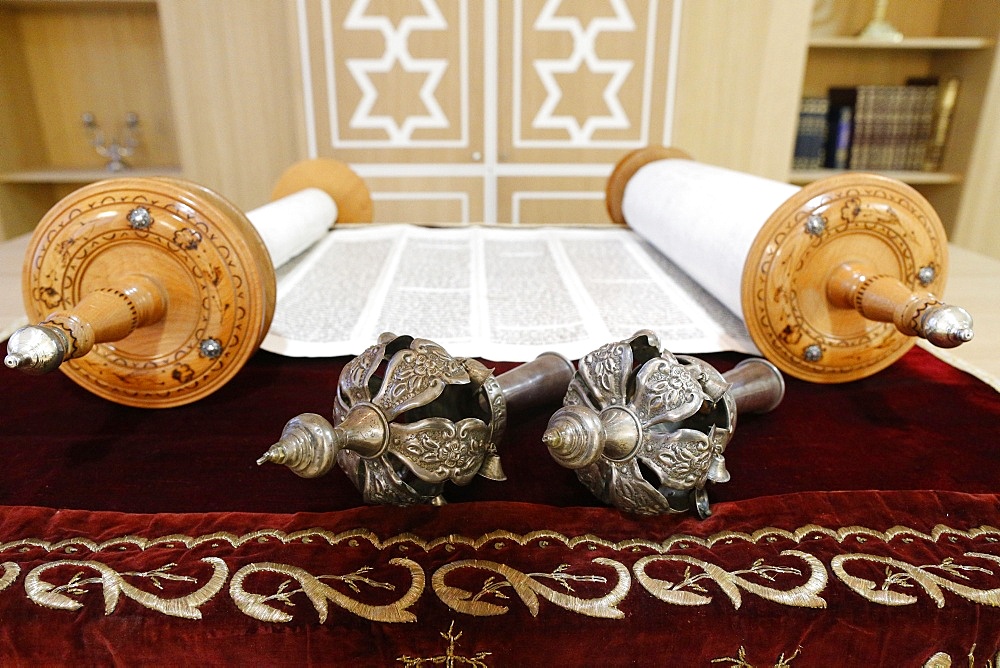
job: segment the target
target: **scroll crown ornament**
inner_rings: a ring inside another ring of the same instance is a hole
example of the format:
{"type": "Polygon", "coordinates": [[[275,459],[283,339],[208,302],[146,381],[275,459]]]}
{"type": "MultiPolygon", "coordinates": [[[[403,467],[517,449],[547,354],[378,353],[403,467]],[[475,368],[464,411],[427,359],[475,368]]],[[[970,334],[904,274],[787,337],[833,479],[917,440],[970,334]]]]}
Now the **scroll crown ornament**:
{"type": "Polygon", "coordinates": [[[315,414],[304,414],[290,419],[279,441],[258,462],[284,464],[300,476],[315,477],[328,473],[336,462],[369,503],[408,505],[418,503],[443,503],[444,483],[467,484],[478,474],[496,480],[505,479],[495,446],[503,431],[506,407],[502,393],[491,371],[473,359],[451,357],[441,346],[426,340],[386,333],[373,345],[346,365],[340,376],[332,423],[315,414]]]}
{"type": "Polygon", "coordinates": [[[702,517],[710,513],[705,487],[708,482],[727,482],[730,477],[723,454],[736,426],[737,404],[742,402],[748,411],[771,411],[780,401],[785,389],[779,371],[763,359],[744,362],[727,377],[697,358],[673,355],[661,349],[654,333],[643,330],[627,340],[607,345],[583,357],[560,409],[550,419],[543,441],[558,464],[576,470],[578,478],[600,499],[629,512],[647,515],[684,511],[694,506],[702,517]]]}

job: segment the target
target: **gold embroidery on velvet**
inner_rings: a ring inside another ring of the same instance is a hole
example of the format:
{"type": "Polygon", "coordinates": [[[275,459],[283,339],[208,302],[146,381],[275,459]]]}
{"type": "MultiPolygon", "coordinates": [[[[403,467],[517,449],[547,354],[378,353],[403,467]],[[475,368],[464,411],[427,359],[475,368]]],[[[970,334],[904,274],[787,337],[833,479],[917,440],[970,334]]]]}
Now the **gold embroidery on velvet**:
{"type": "Polygon", "coordinates": [[[709,604],[713,600],[708,591],[699,581],[707,578],[715,582],[728,597],[736,609],[740,609],[742,602],[741,589],[773,602],[796,607],[826,608],[826,601],[818,595],[825,589],[828,581],[827,572],[821,561],[812,555],[797,550],[784,550],[780,555],[798,557],[804,561],[810,575],[804,584],[786,590],[764,586],[740,576],[751,575],[774,583],[778,574],[802,576],[801,569],[768,565],[763,558],[757,560],[747,569],[728,571],[714,564],[684,555],[654,555],[640,559],[634,566],[636,578],[644,588],[657,598],[665,602],[678,605],[692,606],[709,604]],[[648,564],[671,561],[687,564],[683,579],[676,583],[651,577],[646,571],[648,564]],[[700,573],[691,573],[691,566],[699,569],[700,573]]]}
{"type": "Polygon", "coordinates": [[[129,584],[125,577],[145,579],[158,588],[162,588],[161,580],[197,582],[197,578],[185,575],[178,575],[171,572],[176,564],[167,564],[151,571],[119,573],[102,562],[73,560],[57,561],[37,566],[25,578],[25,590],[30,600],[42,606],[55,609],[76,610],[84,605],[72,596],[86,593],[88,585],[102,584],[106,615],[110,615],[115,609],[122,594],[148,608],[172,616],[194,619],[201,619],[200,606],[210,600],[223,586],[228,576],[228,568],[223,560],[211,556],[200,560],[213,567],[213,573],[206,584],[190,594],[173,599],[163,598],[129,584]],[[99,577],[87,578],[79,570],[67,583],[56,585],[41,578],[46,571],[62,566],[78,567],[97,571],[99,577]]]}
{"type": "Polygon", "coordinates": [[[923,664],[922,668],[950,668],[952,664],[951,656],[943,652],[938,652],[928,659],[928,661],[923,664]]]}
{"type": "Polygon", "coordinates": [[[552,573],[534,573],[526,574],[505,564],[484,560],[466,560],[453,562],[440,567],[432,576],[432,588],[442,601],[456,611],[477,616],[494,616],[509,612],[509,606],[488,602],[485,598],[508,599],[503,590],[509,587],[516,593],[532,615],[537,617],[539,610],[538,595],[565,609],[592,617],[620,619],[625,615],[616,607],[627,595],[631,587],[631,579],[628,569],[622,564],[614,560],[598,557],[592,563],[612,568],[617,573],[617,583],[609,592],[598,598],[579,598],[572,595],[574,591],[572,583],[576,581],[607,583],[607,577],[596,575],[576,575],[565,572],[569,565],[561,565],[552,573]],[[448,574],[459,569],[478,569],[494,572],[504,579],[488,578],[482,590],[476,593],[445,584],[448,574]],[[547,579],[554,580],[565,592],[560,592],[539,581],[547,579]]]}
{"type": "Polygon", "coordinates": [[[4,562],[2,565],[4,569],[3,575],[0,579],[0,591],[7,589],[18,577],[20,575],[21,569],[19,565],[13,562],[4,562]]]}
{"type": "MultiPolygon", "coordinates": [[[[711,660],[711,663],[729,663],[729,668],[754,668],[753,664],[749,663],[745,648],[740,646],[737,657],[724,657],[711,660]]],[[[773,668],[789,668],[791,661],[798,657],[801,652],[802,647],[798,647],[793,654],[786,659],[784,653],[781,654],[773,665],[773,668]]]]}
{"type": "Polygon", "coordinates": [[[235,573],[230,584],[230,594],[239,609],[247,615],[266,622],[290,622],[294,616],[272,606],[270,602],[278,602],[288,607],[294,606],[291,596],[296,593],[304,593],[318,613],[320,623],[325,623],[328,615],[328,600],[344,609],[367,620],[392,623],[416,621],[416,616],[408,610],[421,596],[425,585],[425,575],[420,565],[410,559],[394,558],[389,563],[406,569],[409,573],[411,582],[407,591],[395,602],[383,605],[373,605],[360,602],[324,583],[324,579],[345,583],[353,592],[360,593],[360,585],[394,591],[395,585],[374,580],[365,575],[371,568],[365,567],[343,576],[327,575],[315,576],[301,568],[289,565],[268,562],[248,564],[235,573]],[[248,576],[261,572],[268,572],[286,575],[298,582],[300,589],[289,589],[290,580],[284,580],[274,594],[267,595],[249,592],[244,587],[244,581],[248,576]]]}
{"type": "Polygon", "coordinates": [[[398,545],[415,545],[426,552],[447,544],[468,546],[477,549],[488,543],[499,539],[511,541],[521,546],[542,540],[558,542],[569,548],[581,546],[604,547],[618,551],[640,549],[663,552],[697,546],[712,548],[718,544],[739,541],[754,544],[786,540],[797,543],[822,537],[835,539],[839,544],[851,539],[877,539],[887,543],[895,539],[918,539],[937,542],[943,538],[953,540],[960,538],[974,539],[980,537],[1000,542],[1000,529],[985,525],[964,531],[937,524],[929,534],[902,526],[892,527],[884,532],[860,526],[853,526],[834,529],[813,525],[806,525],[792,531],[768,527],[749,533],[724,531],[705,538],[682,534],[674,535],[659,542],[638,538],[631,538],[618,541],[607,540],[591,534],[569,537],[551,530],[539,530],[521,534],[498,530],[476,537],[450,535],[426,539],[405,532],[382,540],[371,530],[359,528],[341,532],[333,532],[318,528],[303,529],[289,533],[275,529],[261,529],[241,536],[226,531],[192,537],[180,534],[151,538],[128,535],[99,542],[79,537],[55,542],[29,538],[0,543],[0,553],[19,547],[35,547],[51,552],[78,550],[97,552],[119,549],[122,545],[135,547],[142,550],[167,546],[191,548],[205,544],[227,543],[234,549],[251,542],[275,540],[283,544],[316,540],[323,541],[332,546],[360,539],[381,550],[398,545]]]}
{"type": "MultiPolygon", "coordinates": [[[[766,527],[750,533],[723,531],[704,538],[679,534],[659,541],[634,538],[614,542],[591,534],[569,537],[548,529],[519,534],[501,529],[477,536],[448,535],[427,539],[406,532],[383,539],[364,527],[335,533],[318,527],[290,532],[267,528],[243,534],[217,532],[196,536],[174,534],[148,538],[128,534],[99,542],[82,537],[55,541],[27,537],[0,543],[0,552],[31,553],[39,549],[57,556],[71,554],[77,559],[38,566],[26,578],[25,589],[32,600],[51,607],[75,609],[82,605],[72,597],[99,581],[104,587],[106,614],[110,614],[122,593],[150,608],[179,616],[200,616],[199,607],[214,596],[227,579],[227,566],[217,557],[204,558],[217,569],[207,585],[193,594],[175,601],[159,598],[128,584],[123,578],[144,578],[150,581],[187,578],[170,574],[168,567],[140,573],[119,573],[95,559],[104,551],[207,548],[218,550],[259,543],[297,544],[316,549],[326,546],[352,551],[359,549],[396,550],[412,555],[414,550],[426,553],[438,548],[453,552],[461,547],[483,550],[520,548],[547,552],[559,546],[573,550],[595,551],[601,548],[636,554],[635,577],[656,598],[680,605],[702,605],[707,597],[698,584],[708,578],[714,580],[738,609],[745,591],[780,604],[817,607],[826,603],[820,595],[828,585],[826,569],[809,561],[808,583],[786,591],[760,583],[763,574],[780,574],[762,560],[746,570],[727,571],[678,551],[743,544],[782,547],[785,541],[804,547],[817,540],[832,540],[848,548],[880,541],[909,545],[917,541],[956,543],[965,538],[1000,544],[1000,530],[987,525],[965,530],[938,525],[928,532],[897,526],[882,532],[857,525],[835,529],[808,525],[792,530],[766,527]],[[645,568],[659,557],[702,569],[700,573],[688,570],[680,584],[651,578],[645,568]],[[101,577],[86,579],[81,572],[71,582],[55,585],[40,580],[42,572],[61,564],[95,569],[101,577]],[[756,573],[752,579],[741,577],[756,573]]],[[[539,612],[539,595],[566,609],[586,615],[622,618],[617,606],[630,592],[632,573],[620,562],[607,559],[592,562],[610,566],[620,574],[612,592],[597,600],[573,597],[572,582],[608,583],[597,575],[568,575],[562,565],[552,573],[523,573],[498,562],[471,560],[442,567],[433,575],[435,593],[452,608],[473,615],[504,615],[509,609],[498,603],[514,590],[534,616],[539,612]],[[457,567],[484,568],[493,573],[479,592],[469,592],[445,584],[445,576],[457,567]],[[545,580],[559,583],[549,588],[545,580]]],[[[867,599],[886,605],[907,605],[917,600],[912,594],[922,588],[940,607],[945,604],[944,590],[976,603],[1000,607],[1000,588],[976,589],[966,575],[993,576],[996,569],[946,559],[936,565],[916,566],[886,557],[852,553],[831,557],[830,565],[839,579],[867,599]],[[852,561],[870,561],[886,568],[885,581],[869,580],[849,574],[844,566],[852,561]]],[[[347,610],[362,616],[384,614],[394,621],[409,621],[409,607],[421,597],[425,575],[421,566],[405,559],[397,562],[413,564],[410,591],[392,606],[399,608],[399,618],[345,598],[347,610]]],[[[286,588],[267,596],[242,592],[243,579],[250,573],[244,569],[238,586],[230,592],[265,617],[282,613],[267,602],[288,603],[286,588]]],[[[22,567],[8,560],[0,577],[0,592],[19,579],[22,567]]],[[[323,591],[300,581],[301,590],[313,603],[323,591]]],[[[1000,556],[966,551],[966,559],[985,559],[1000,565],[1000,556]]],[[[366,584],[360,570],[352,580],[342,579],[346,586],[366,584]]],[[[325,615],[327,597],[317,609],[325,615]]],[[[806,555],[788,550],[780,554],[806,555]]]]}
{"type": "MultiPolygon", "coordinates": [[[[911,605],[919,599],[915,596],[897,591],[891,587],[914,588],[915,584],[923,588],[940,609],[946,604],[943,588],[971,601],[994,607],[1000,607],[1000,587],[984,590],[965,585],[936,574],[931,571],[942,571],[957,579],[968,580],[967,572],[976,572],[995,577],[996,572],[980,566],[956,563],[950,556],[939,564],[913,565],[896,559],[878,555],[860,554],[840,554],[831,558],[831,567],[836,575],[854,591],[870,601],[887,606],[911,605]],[[870,562],[885,565],[885,578],[882,583],[849,574],[844,565],[854,561],[870,562]]],[[[1000,564],[1000,556],[974,552],[965,552],[964,557],[984,559],[1000,564]]]]}
{"type": "Polygon", "coordinates": [[[439,633],[448,642],[448,646],[444,654],[423,658],[411,657],[407,655],[397,657],[397,661],[401,662],[407,668],[418,668],[426,664],[433,665],[443,665],[450,668],[462,665],[469,666],[473,668],[487,668],[488,664],[484,660],[491,652],[482,651],[473,656],[469,657],[457,654],[455,648],[463,633],[454,634],[454,621],[452,621],[447,633],[439,633]]]}
{"type": "MultiPolygon", "coordinates": [[[[921,668],[950,668],[952,665],[952,660],[950,655],[944,652],[939,652],[930,657],[921,668]]],[[[1000,668],[1000,649],[992,657],[986,661],[983,668],[1000,668]]],[[[968,655],[967,659],[969,668],[972,668],[975,664],[975,657],[976,645],[974,644],[968,655]]]]}

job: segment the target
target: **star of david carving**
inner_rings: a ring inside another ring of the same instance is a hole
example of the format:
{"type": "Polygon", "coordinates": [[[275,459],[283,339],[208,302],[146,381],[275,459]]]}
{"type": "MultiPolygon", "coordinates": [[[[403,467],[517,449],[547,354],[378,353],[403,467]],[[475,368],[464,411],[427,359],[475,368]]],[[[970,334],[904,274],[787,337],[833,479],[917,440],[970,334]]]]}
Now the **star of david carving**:
{"type": "Polygon", "coordinates": [[[560,15],[559,11],[563,0],[547,0],[534,24],[534,30],[567,32],[572,36],[573,50],[569,57],[561,59],[538,59],[534,61],[535,70],[546,92],[546,97],[533,120],[533,127],[541,129],[561,129],[568,133],[572,144],[585,144],[599,129],[626,129],[630,127],[630,121],[621,104],[619,93],[634,64],[628,60],[603,60],[596,52],[597,37],[604,31],[630,32],[636,30],[636,25],[623,0],[610,0],[613,17],[597,16],[591,18],[585,27],[577,16],[560,15]],[[600,96],[609,113],[603,115],[591,114],[581,124],[576,115],[556,113],[564,97],[564,91],[559,82],[560,75],[573,75],[580,72],[585,67],[596,79],[603,76],[607,82],[600,96]]]}
{"type": "Polygon", "coordinates": [[[350,119],[350,127],[360,129],[382,129],[392,144],[403,145],[412,138],[414,131],[424,128],[449,128],[449,121],[436,97],[436,92],[448,66],[447,59],[413,57],[409,50],[409,38],[414,31],[447,30],[448,24],[440,9],[433,0],[420,0],[423,15],[407,15],[398,20],[396,26],[388,16],[368,14],[372,0],[357,0],[352,5],[343,23],[346,30],[378,31],[384,39],[385,49],[380,58],[351,58],[346,60],[346,66],[360,89],[362,96],[350,119]],[[393,105],[379,105],[380,91],[397,77],[424,77],[418,89],[418,98],[426,113],[405,113],[399,121],[395,114],[375,112],[377,106],[393,109],[393,105]]]}

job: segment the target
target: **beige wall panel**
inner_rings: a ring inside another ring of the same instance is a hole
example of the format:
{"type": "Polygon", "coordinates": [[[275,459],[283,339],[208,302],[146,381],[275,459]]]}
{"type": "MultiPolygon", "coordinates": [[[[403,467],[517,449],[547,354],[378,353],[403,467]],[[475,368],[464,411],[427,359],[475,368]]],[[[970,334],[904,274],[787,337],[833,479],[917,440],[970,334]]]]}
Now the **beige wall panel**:
{"type": "Polygon", "coordinates": [[[245,211],[267,202],[273,185],[284,168],[306,155],[302,146],[299,71],[293,25],[294,4],[270,0],[160,0],[159,7],[173,103],[178,126],[179,148],[185,176],[218,191],[245,211]]]}
{"type": "Polygon", "coordinates": [[[19,18],[20,12],[16,7],[0,6],[0,32],[4,40],[4,54],[0,61],[0,147],[0,170],[9,171],[39,164],[44,156],[38,155],[41,130],[33,109],[32,86],[24,49],[19,18]]]}
{"type": "Polygon", "coordinates": [[[673,143],[689,152],[698,160],[781,180],[788,179],[806,54],[804,46],[810,26],[812,3],[799,0],[762,0],[751,2],[732,0],[685,1],[680,32],[677,90],[673,143]]]}
{"type": "Polygon", "coordinates": [[[388,223],[399,222],[421,224],[464,224],[481,222],[483,218],[483,181],[477,178],[410,178],[369,176],[364,178],[373,195],[373,221],[377,223],[388,223]]]}
{"type": "Polygon", "coordinates": [[[568,178],[564,177],[541,177],[529,178],[519,177],[515,178],[500,178],[498,184],[498,221],[502,223],[533,225],[549,225],[610,224],[604,201],[605,178],[595,177],[568,178]]]}
{"type": "Polygon", "coordinates": [[[1000,259],[1000,224],[997,219],[997,213],[1000,209],[1000,145],[996,138],[1000,136],[1000,50],[996,50],[993,56],[995,60],[992,69],[992,75],[985,84],[983,105],[977,130],[977,139],[970,157],[961,202],[957,209],[954,227],[950,234],[953,241],[962,246],[1000,259]]]}

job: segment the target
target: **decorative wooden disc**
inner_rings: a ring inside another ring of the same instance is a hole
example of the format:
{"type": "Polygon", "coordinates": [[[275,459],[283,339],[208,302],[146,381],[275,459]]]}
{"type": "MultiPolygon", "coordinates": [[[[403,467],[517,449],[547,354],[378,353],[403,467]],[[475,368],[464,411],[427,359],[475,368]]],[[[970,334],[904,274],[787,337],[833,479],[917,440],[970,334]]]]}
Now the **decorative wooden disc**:
{"type": "Polygon", "coordinates": [[[373,218],[373,205],[367,185],[348,165],[337,160],[325,158],[317,158],[299,162],[287,168],[279,178],[271,194],[271,199],[276,200],[307,188],[313,187],[327,192],[337,204],[338,212],[337,223],[371,223],[373,218]]]}
{"type": "Polygon", "coordinates": [[[139,328],[120,341],[96,345],[86,356],[63,363],[60,369],[81,386],[104,398],[127,405],[153,408],[179,406],[206,396],[226,383],[258,348],[270,324],[275,304],[275,276],[266,248],[249,220],[224,198],[197,184],[175,179],[125,177],[84,186],[55,205],[40,222],[30,242],[23,271],[23,295],[29,320],[37,323],[54,311],[71,309],[90,291],[117,287],[125,276],[139,274],[156,279],[167,295],[167,313],[159,322],[139,328]]]}
{"type": "Polygon", "coordinates": [[[812,183],[793,195],[774,212],[757,235],[744,266],[741,295],[743,314],[751,336],[766,358],[791,376],[814,382],[831,383],[850,381],[873,374],[893,363],[914,345],[915,338],[900,333],[894,325],[866,319],[856,309],[832,305],[827,292],[832,272],[846,262],[868,267],[875,273],[894,277],[915,292],[943,293],[947,267],[946,236],[940,221],[930,204],[914,189],[891,178],[868,174],[843,174],[812,183]]]}

